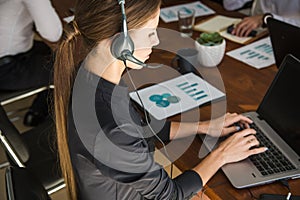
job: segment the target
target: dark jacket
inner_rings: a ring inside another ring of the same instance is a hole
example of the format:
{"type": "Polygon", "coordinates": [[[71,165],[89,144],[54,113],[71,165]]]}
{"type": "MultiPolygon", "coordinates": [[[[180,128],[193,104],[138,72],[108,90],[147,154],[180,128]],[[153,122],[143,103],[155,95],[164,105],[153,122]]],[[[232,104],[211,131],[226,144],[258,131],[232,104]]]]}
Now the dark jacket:
{"type": "MultiPolygon", "coordinates": [[[[124,199],[129,200],[134,199],[187,199],[199,191],[202,187],[202,181],[199,175],[193,171],[186,171],[174,179],[170,178],[162,166],[154,162],[152,148],[154,135],[148,128],[144,126],[143,119],[133,106],[128,94],[128,88],[121,83],[117,85],[100,78],[81,67],[78,72],[74,86],[69,113],[68,126],[68,139],[72,163],[76,178],[78,189],[78,195],[80,199],[88,200],[93,199],[124,199]]],[[[153,125],[153,129],[158,132],[157,136],[165,140],[169,139],[170,122],[164,122],[153,125]]]]}

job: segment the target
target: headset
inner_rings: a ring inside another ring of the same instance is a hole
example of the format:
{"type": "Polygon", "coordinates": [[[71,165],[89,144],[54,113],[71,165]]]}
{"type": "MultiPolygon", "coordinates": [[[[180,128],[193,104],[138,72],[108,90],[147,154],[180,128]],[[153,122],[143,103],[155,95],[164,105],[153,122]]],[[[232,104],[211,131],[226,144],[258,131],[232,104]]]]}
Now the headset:
{"type": "Polygon", "coordinates": [[[125,11],[125,0],[118,0],[118,2],[121,8],[122,20],[122,32],[113,39],[111,46],[111,52],[114,57],[125,62],[127,60],[139,65],[140,65],[146,68],[157,68],[162,66],[161,64],[153,66],[145,63],[133,56],[134,48],[134,44],[131,38],[128,33],[127,23],[127,19],[125,11]]]}
{"type": "MultiPolygon", "coordinates": [[[[133,56],[134,48],[134,44],[131,38],[128,33],[126,16],[125,11],[125,0],[118,0],[119,5],[121,6],[122,20],[122,32],[113,39],[111,47],[111,52],[114,57],[118,59],[123,61],[127,71],[130,80],[138,97],[138,98],[141,103],[144,113],[146,122],[148,126],[153,134],[163,146],[166,156],[171,160],[167,150],[164,143],[157,135],[151,126],[149,120],[148,114],[145,109],[145,107],[138,92],[136,87],[128,70],[126,63],[127,60],[139,65],[140,65],[146,68],[158,68],[162,66],[162,64],[154,65],[150,65],[143,62],[139,60],[133,56]]],[[[171,177],[172,179],[173,164],[172,162],[171,165],[171,177]]]]}

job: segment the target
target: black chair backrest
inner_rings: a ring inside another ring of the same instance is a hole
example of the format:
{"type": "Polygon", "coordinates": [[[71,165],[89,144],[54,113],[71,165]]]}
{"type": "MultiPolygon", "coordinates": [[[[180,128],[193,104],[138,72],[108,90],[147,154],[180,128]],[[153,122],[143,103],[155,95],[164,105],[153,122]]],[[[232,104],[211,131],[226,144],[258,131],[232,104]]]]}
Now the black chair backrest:
{"type": "Polygon", "coordinates": [[[31,174],[24,168],[14,167],[9,167],[6,169],[5,176],[7,199],[10,200],[49,200],[51,199],[47,192],[44,188],[42,184],[31,174]]]}
{"type": "Polygon", "coordinates": [[[8,148],[12,148],[11,149],[16,155],[19,160],[23,164],[27,162],[30,156],[29,152],[28,147],[23,141],[19,132],[8,118],[6,113],[2,106],[0,104],[0,127],[1,141],[6,151],[10,157],[10,158],[17,166],[21,166],[20,165],[13,156],[8,148]]]}

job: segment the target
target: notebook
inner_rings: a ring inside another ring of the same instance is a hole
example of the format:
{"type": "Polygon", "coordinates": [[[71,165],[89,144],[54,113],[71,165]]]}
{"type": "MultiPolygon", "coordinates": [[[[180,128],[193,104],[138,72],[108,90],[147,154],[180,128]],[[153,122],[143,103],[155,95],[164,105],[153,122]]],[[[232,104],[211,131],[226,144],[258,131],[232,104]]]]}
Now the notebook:
{"type": "Polygon", "coordinates": [[[300,42],[300,28],[290,24],[277,20],[273,18],[268,18],[267,20],[267,24],[273,49],[274,54],[277,67],[279,67],[284,58],[287,54],[291,54],[300,59],[300,46],[299,48],[300,42]]]}
{"type": "Polygon", "coordinates": [[[194,28],[195,30],[203,32],[210,32],[208,33],[216,32],[220,32],[227,29],[227,27],[233,24],[238,24],[241,20],[241,18],[235,18],[219,15],[217,15],[207,20],[202,21],[195,25],[194,28]]]}
{"type": "MultiPolygon", "coordinates": [[[[240,162],[227,164],[221,168],[234,187],[239,188],[243,188],[272,182],[277,180],[289,178],[299,178],[300,176],[300,115],[300,97],[299,93],[300,85],[300,61],[291,55],[287,55],[284,60],[276,76],[256,111],[245,113],[243,115],[247,116],[255,122],[250,126],[258,131],[256,135],[262,146],[270,148],[266,152],[252,156],[240,162]]],[[[209,150],[213,149],[216,143],[216,138],[205,136],[204,143],[209,150]]]]}
{"type": "Polygon", "coordinates": [[[263,36],[266,35],[267,31],[266,30],[262,28],[256,28],[257,36],[253,37],[239,37],[231,34],[226,31],[229,26],[238,24],[243,19],[239,18],[234,18],[220,15],[216,15],[206,20],[201,21],[195,25],[194,25],[193,29],[197,31],[204,32],[212,33],[213,32],[219,32],[221,36],[225,38],[234,42],[242,44],[246,44],[250,43],[263,36]]]}

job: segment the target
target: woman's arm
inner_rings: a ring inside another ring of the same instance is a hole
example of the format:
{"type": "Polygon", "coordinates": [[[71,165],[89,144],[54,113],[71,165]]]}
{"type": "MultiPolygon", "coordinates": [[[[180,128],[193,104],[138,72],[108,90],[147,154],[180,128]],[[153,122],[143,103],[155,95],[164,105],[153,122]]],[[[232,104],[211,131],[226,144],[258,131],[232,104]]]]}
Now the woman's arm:
{"type": "Polygon", "coordinates": [[[202,180],[204,186],[210,178],[225,164],[242,160],[246,158],[251,155],[261,153],[267,150],[265,147],[255,148],[251,149],[251,147],[259,146],[259,143],[255,136],[255,130],[249,128],[248,123],[253,123],[250,119],[242,115],[227,113],[224,117],[200,123],[184,123],[174,122],[171,124],[170,135],[170,139],[174,139],[179,138],[186,137],[197,133],[202,134],[206,133],[210,135],[215,137],[228,135],[230,133],[238,131],[239,127],[233,125],[236,123],[240,123],[247,128],[231,136],[223,142],[203,160],[193,170],[198,173],[202,180]]]}
{"type": "Polygon", "coordinates": [[[235,123],[243,123],[247,128],[247,124],[252,122],[250,119],[242,115],[239,115],[235,113],[228,113],[223,117],[222,117],[208,121],[200,122],[189,123],[187,122],[173,122],[171,123],[170,134],[170,140],[175,139],[187,137],[192,135],[201,134],[206,134],[210,135],[214,137],[223,136],[227,135],[233,132],[239,131],[239,127],[234,126],[235,123]]]}

